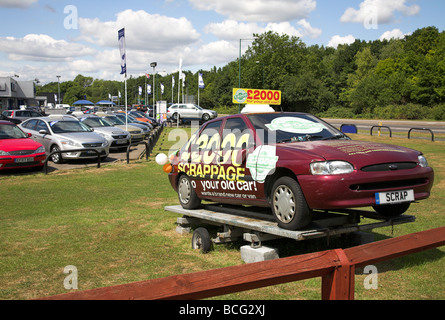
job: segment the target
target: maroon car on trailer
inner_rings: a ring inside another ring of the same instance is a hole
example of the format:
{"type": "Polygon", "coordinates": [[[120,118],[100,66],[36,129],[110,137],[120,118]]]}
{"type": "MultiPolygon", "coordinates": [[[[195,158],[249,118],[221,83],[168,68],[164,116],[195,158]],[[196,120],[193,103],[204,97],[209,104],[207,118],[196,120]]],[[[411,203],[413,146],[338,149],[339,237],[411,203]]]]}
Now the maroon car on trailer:
{"type": "Polygon", "coordinates": [[[201,127],[172,159],[172,171],[169,175],[170,183],[177,193],[181,206],[186,209],[198,209],[202,200],[228,204],[270,207],[279,227],[291,230],[300,229],[310,224],[312,209],[346,209],[372,206],[378,214],[387,217],[397,216],[406,212],[412,203],[429,197],[434,179],[434,172],[421,152],[402,147],[376,143],[354,141],[327,123],[312,115],[303,113],[260,113],[229,116],[210,121],[201,127]]]}

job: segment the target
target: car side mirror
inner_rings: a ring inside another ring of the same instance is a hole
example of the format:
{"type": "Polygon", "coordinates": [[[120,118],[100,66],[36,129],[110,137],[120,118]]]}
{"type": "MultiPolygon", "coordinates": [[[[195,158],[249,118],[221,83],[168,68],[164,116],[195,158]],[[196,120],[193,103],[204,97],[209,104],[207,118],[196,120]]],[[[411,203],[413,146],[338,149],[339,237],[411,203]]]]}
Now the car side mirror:
{"type": "Polygon", "coordinates": [[[31,138],[32,136],[32,134],[31,133],[27,133],[28,138],[31,138]]]}
{"type": "Polygon", "coordinates": [[[44,129],[40,130],[39,129],[39,134],[44,134],[42,135],[48,134],[47,130],[42,130],[44,129]]]}

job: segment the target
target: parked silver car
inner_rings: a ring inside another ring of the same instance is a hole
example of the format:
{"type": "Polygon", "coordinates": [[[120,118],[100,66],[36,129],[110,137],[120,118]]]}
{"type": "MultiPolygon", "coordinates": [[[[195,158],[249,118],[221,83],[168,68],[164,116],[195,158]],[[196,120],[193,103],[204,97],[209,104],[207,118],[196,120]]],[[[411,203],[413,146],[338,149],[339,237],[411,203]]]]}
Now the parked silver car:
{"type": "Polygon", "coordinates": [[[79,119],[82,123],[94,129],[94,132],[98,133],[107,139],[111,149],[119,149],[127,147],[130,143],[130,133],[120,128],[114,126],[109,122],[105,119],[95,116],[87,116],[79,119]]]}
{"type": "MultiPolygon", "coordinates": [[[[48,117],[46,118],[36,118],[28,119],[18,126],[27,133],[32,134],[32,139],[40,143],[44,146],[47,153],[51,153],[55,151],[60,151],[82,149],[96,149],[100,154],[101,158],[107,158],[110,146],[107,140],[103,137],[84,124],[77,120],[55,120],[48,117]]],[[[52,155],[52,161],[56,163],[62,163],[64,159],[79,159],[97,157],[97,153],[93,151],[73,152],[52,155]]]]}
{"type": "Polygon", "coordinates": [[[167,116],[173,120],[177,120],[178,118],[183,119],[194,119],[206,121],[216,118],[218,116],[217,112],[210,110],[201,108],[200,106],[193,104],[175,104],[168,108],[167,112],[167,116]]]}
{"type": "Polygon", "coordinates": [[[137,142],[139,142],[143,140],[145,136],[143,129],[135,125],[131,124],[127,124],[116,116],[107,114],[107,115],[103,116],[103,118],[110,122],[113,126],[126,130],[127,129],[131,136],[131,141],[132,143],[137,142]]]}
{"type": "Polygon", "coordinates": [[[6,110],[2,112],[3,115],[9,118],[16,119],[23,121],[30,118],[37,117],[43,117],[41,116],[43,115],[38,112],[31,110],[6,110]]]}

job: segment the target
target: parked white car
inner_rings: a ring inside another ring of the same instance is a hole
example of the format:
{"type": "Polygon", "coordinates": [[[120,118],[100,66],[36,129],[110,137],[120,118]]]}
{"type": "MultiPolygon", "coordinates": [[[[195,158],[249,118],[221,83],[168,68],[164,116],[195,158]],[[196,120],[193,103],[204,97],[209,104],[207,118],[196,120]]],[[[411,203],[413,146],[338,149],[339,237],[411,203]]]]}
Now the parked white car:
{"type": "Polygon", "coordinates": [[[167,116],[173,120],[177,120],[178,118],[183,119],[194,119],[206,121],[216,118],[218,116],[217,112],[210,110],[201,108],[200,106],[193,104],[175,104],[167,109],[167,116]]]}

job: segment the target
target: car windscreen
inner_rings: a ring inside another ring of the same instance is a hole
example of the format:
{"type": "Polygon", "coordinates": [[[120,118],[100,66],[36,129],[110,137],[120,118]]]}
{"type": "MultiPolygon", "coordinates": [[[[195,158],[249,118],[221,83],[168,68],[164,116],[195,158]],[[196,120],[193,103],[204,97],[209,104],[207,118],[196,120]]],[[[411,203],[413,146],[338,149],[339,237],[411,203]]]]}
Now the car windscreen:
{"type": "Polygon", "coordinates": [[[87,126],[95,128],[100,127],[108,127],[113,126],[107,120],[100,118],[90,117],[92,118],[86,118],[82,120],[82,123],[86,124],[87,126]]]}
{"type": "Polygon", "coordinates": [[[82,123],[78,121],[54,121],[50,123],[50,124],[52,131],[57,134],[58,133],[64,133],[83,132],[90,132],[92,131],[89,127],[82,123]]]}
{"type": "Polygon", "coordinates": [[[104,118],[113,125],[125,125],[125,122],[120,119],[119,117],[115,116],[108,116],[104,118]]]}
{"type": "Polygon", "coordinates": [[[347,138],[344,134],[334,128],[325,122],[309,114],[289,113],[267,113],[263,114],[255,114],[247,115],[261,140],[266,144],[323,140],[347,138]]]}
{"type": "Polygon", "coordinates": [[[23,131],[17,127],[13,125],[0,125],[0,140],[3,139],[21,139],[28,138],[26,134],[23,131]]]}

